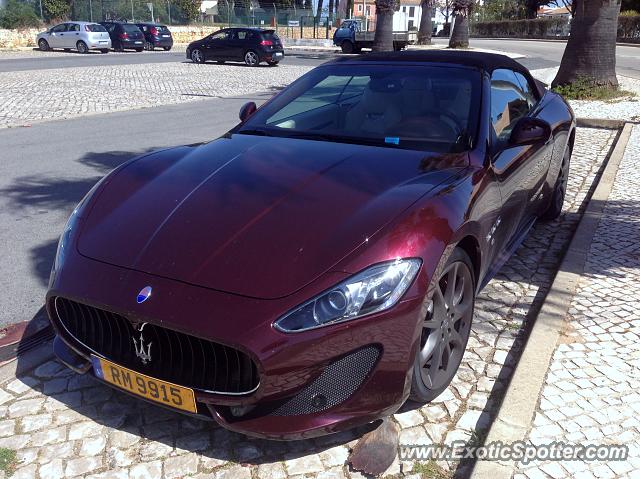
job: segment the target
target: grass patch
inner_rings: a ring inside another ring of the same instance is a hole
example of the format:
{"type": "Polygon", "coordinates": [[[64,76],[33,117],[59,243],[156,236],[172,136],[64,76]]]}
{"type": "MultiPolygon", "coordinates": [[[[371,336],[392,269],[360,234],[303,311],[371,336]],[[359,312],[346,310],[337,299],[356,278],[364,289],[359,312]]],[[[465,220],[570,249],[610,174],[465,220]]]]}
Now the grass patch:
{"type": "Polygon", "coordinates": [[[4,448],[0,448],[0,471],[5,472],[7,476],[10,476],[15,470],[17,463],[16,455],[16,451],[10,449],[4,448]]]}
{"type": "Polygon", "coordinates": [[[595,100],[612,101],[626,97],[634,97],[635,93],[615,88],[599,86],[594,86],[592,82],[586,78],[578,78],[575,82],[554,87],[553,91],[560,94],[566,99],[571,100],[595,100]]]}
{"type": "Polygon", "coordinates": [[[411,472],[415,474],[419,474],[423,479],[447,479],[451,476],[433,460],[429,460],[428,462],[417,462],[415,463],[411,472]]]}

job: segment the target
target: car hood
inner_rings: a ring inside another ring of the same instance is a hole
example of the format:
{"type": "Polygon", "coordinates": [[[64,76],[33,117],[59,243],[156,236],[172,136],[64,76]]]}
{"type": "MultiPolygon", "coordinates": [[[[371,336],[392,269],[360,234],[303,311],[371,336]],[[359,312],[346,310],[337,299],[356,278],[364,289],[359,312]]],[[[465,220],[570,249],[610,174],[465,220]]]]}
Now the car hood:
{"type": "MultiPolygon", "coordinates": [[[[77,249],[84,256],[107,263],[222,291],[258,298],[278,298],[294,293],[331,268],[419,198],[452,175],[455,169],[441,167],[435,154],[397,149],[294,139],[233,135],[196,147],[182,147],[151,154],[131,162],[112,175],[84,213],[77,249]]],[[[465,153],[452,162],[463,166],[468,159],[465,153]]]]}

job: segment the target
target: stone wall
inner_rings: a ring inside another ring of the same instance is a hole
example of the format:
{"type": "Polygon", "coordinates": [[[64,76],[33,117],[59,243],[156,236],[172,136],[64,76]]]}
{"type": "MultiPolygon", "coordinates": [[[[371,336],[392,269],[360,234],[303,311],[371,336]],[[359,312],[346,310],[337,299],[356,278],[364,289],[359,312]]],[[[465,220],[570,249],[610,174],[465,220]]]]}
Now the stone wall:
{"type": "MultiPolygon", "coordinates": [[[[10,30],[0,29],[0,49],[10,49],[24,47],[36,47],[35,41],[37,34],[46,29],[44,28],[37,28],[18,30],[10,30]]],[[[220,25],[196,26],[169,26],[176,44],[186,44],[204,37],[227,25],[220,25]]],[[[278,33],[281,37],[291,39],[298,39],[303,38],[308,39],[315,38],[324,39],[326,35],[326,30],[323,26],[314,31],[313,27],[303,27],[301,36],[301,31],[300,27],[291,27],[279,26],[278,33]]],[[[330,28],[328,38],[332,38],[333,32],[330,28]]]]}

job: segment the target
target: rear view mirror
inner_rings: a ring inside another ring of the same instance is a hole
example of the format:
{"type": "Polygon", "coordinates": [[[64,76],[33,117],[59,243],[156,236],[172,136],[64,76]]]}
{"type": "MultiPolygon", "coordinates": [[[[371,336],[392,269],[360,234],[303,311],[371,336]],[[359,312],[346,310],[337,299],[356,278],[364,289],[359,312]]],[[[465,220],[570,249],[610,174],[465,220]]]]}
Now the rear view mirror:
{"type": "Polygon", "coordinates": [[[515,146],[528,145],[538,143],[546,143],[549,139],[551,135],[551,126],[545,121],[537,118],[529,117],[523,117],[514,126],[509,139],[509,146],[515,146]]]}
{"type": "Polygon", "coordinates": [[[242,122],[246,121],[257,109],[256,103],[254,102],[246,102],[241,108],[239,113],[239,117],[242,122]]]}

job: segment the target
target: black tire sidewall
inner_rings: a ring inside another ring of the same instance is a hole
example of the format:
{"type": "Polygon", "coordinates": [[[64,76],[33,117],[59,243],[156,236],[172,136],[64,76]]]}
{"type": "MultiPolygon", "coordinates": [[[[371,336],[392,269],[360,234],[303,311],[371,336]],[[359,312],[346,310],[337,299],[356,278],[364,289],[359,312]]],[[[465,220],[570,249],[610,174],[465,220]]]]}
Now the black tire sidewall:
{"type": "Polygon", "coordinates": [[[38,45],[41,51],[49,51],[50,49],[50,47],[47,41],[43,39],[41,39],[38,43],[38,45]],[[41,44],[45,46],[45,48],[42,48],[41,44]]]}
{"type": "Polygon", "coordinates": [[[78,41],[76,45],[76,48],[79,53],[84,53],[82,54],[88,53],[88,46],[82,41],[78,41]]]}
{"type": "MultiPolygon", "coordinates": [[[[447,383],[437,389],[430,389],[423,383],[421,375],[421,365],[419,361],[420,345],[420,336],[419,336],[412,368],[412,381],[410,399],[414,401],[424,403],[432,401],[448,388],[458,370],[460,365],[457,366],[456,371],[447,383]]],[[[443,270],[453,262],[460,261],[466,264],[470,271],[473,279],[473,296],[471,322],[473,322],[473,317],[475,308],[476,290],[477,279],[475,276],[473,264],[467,253],[463,249],[456,247],[446,261],[443,267],[443,270]]],[[[463,348],[465,351],[471,332],[466,338],[463,348]]]]}

